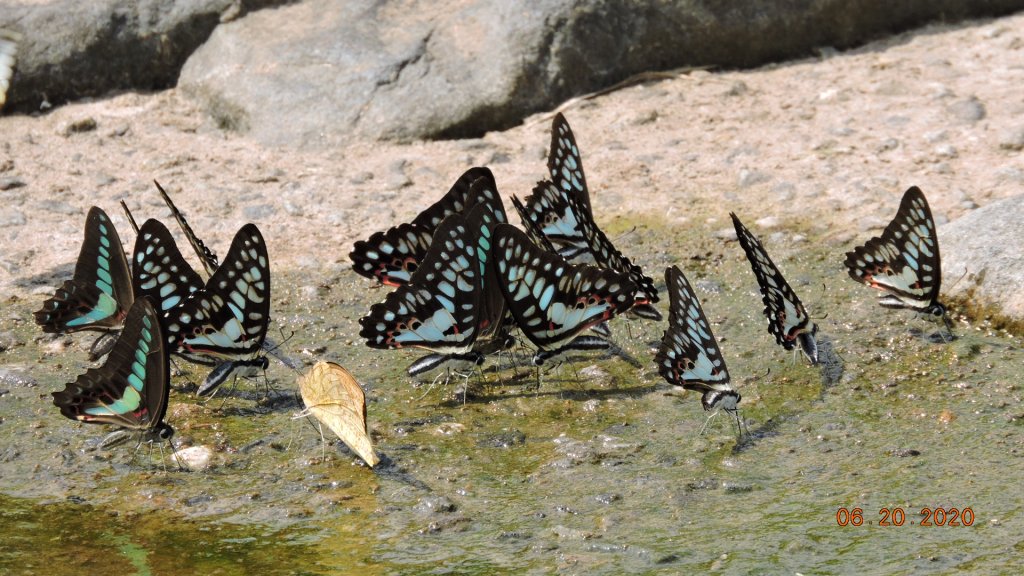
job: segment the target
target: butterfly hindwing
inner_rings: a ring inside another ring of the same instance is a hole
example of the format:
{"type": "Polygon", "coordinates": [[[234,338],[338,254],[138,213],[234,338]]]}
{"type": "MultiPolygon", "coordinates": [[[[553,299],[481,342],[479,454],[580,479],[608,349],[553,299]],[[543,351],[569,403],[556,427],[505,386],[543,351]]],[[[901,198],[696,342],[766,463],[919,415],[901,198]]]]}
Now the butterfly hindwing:
{"type": "Polygon", "coordinates": [[[204,283],[200,277],[184,259],[168,229],[160,222],[154,219],[145,221],[139,230],[133,252],[132,281],[136,297],[149,296],[155,302],[160,313],[165,314],[180,304],[191,294],[204,288],[204,283]]]}
{"type": "Polygon", "coordinates": [[[906,191],[896,215],[880,236],[868,240],[865,244],[846,254],[845,264],[852,279],[885,292],[880,302],[883,306],[898,308],[909,308],[920,312],[944,314],[944,308],[938,301],[941,280],[940,255],[935,225],[928,203],[920,189],[915,186],[906,191]]]}
{"type": "Polygon", "coordinates": [[[813,336],[818,327],[812,323],[802,303],[768,255],[759,239],[748,230],[734,213],[730,213],[740,244],[744,251],[756,278],[765,308],[764,313],[768,320],[769,331],[776,339],[777,343],[790,351],[799,343],[812,364],[817,363],[817,347],[813,336]]]}
{"type": "Polygon", "coordinates": [[[87,215],[84,240],[78,258],[73,279],[65,282],[56,292],[53,297],[45,301],[41,309],[34,313],[36,323],[40,325],[45,333],[58,333],[85,330],[108,330],[120,327],[134,299],[127,260],[117,232],[106,213],[94,205],[87,215]]]}
{"type": "Polygon", "coordinates": [[[167,339],[174,344],[172,351],[184,353],[191,356],[200,355],[229,360],[253,359],[260,352],[266,335],[270,317],[270,302],[271,290],[269,260],[266,245],[258,228],[252,223],[244,225],[236,234],[226,257],[202,290],[195,292],[171,314],[167,324],[167,339]]]}
{"type": "Polygon", "coordinates": [[[400,286],[408,282],[422,259],[426,256],[431,244],[430,240],[441,221],[451,214],[462,214],[470,205],[469,193],[472,183],[483,176],[493,181],[493,176],[489,168],[475,167],[463,173],[444,196],[421,213],[409,223],[404,223],[384,231],[376,232],[366,240],[357,241],[349,255],[355,273],[391,286],[400,286]]]}
{"type": "Polygon", "coordinates": [[[691,286],[679,268],[674,266],[666,269],[666,282],[670,300],[669,327],[665,332],[655,358],[659,372],[670,384],[692,390],[703,392],[702,402],[706,410],[713,408],[717,402],[730,396],[735,396],[735,401],[739,402],[739,396],[731,387],[729,374],[720,349],[710,327],[709,323],[691,286]]]}
{"type": "Polygon", "coordinates": [[[571,265],[561,258],[538,247],[521,231],[511,225],[503,224],[495,227],[492,260],[497,273],[499,286],[517,324],[526,336],[541,350],[550,350],[568,341],[581,331],[627,310],[633,304],[636,286],[627,275],[608,269],[584,265],[571,265]]]}
{"type": "Polygon", "coordinates": [[[85,422],[112,424],[128,429],[160,432],[165,439],[173,432],[162,420],[167,408],[169,388],[169,364],[158,316],[150,300],[144,297],[135,301],[126,319],[124,329],[102,367],[89,369],[63,390],[52,394],[54,403],[65,417],[85,422]]]}
{"type": "Polygon", "coordinates": [[[373,305],[368,315],[362,318],[360,336],[366,339],[366,344],[373,348],[387,349],[417,347],[448,354],[467,353],[478,335],[480,290],[482,275],[476,252],[476,233],[467,227],[466,218],[456,213],[447,217],[435,232],[430,249],[407,284],[399,287],[387,296],[383,302],[373,305]]]}

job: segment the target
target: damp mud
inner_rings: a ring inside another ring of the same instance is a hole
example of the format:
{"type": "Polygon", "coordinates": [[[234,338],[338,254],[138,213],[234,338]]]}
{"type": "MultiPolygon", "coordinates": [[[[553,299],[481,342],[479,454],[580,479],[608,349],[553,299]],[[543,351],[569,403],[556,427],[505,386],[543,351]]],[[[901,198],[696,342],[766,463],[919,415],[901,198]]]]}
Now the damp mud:
{"type": "Polygon", "coordinates": [[[1024,469],[1019,367],[1024,364],[1019,338],[955,314],[954,341],[938,345],[929,339],[939,325],[875,305],[875,292],[847,279],[840,263],[845,245],[790,229],[762,236],[766,247],[818,323],[833,363],[820,369],[776,345],[768,333],[755,280],[736,241],[714,236],[715,225],[676,230],[659,219],[602,221],[622,250],[637,259],[662,291],[661,311],[668,313],[662,271],[678,263],[696,288],[737,387],[749,436],[738,442],[733,421],[723,414],[707,426],[697,393],[674,391],[658,375],[651,360],[665,324],[619,318],[611,323],[614,339],[640,368],[614,356],[584,354],[558,366],[545,366],[540,382],[524,348],[477,373],[417,382],[403,374],[415,352],[370,350],[358,339],[358,317],[387,293],[345,269],[318,278],[274,271],[273,334],[304,369],[324,358],[351,369],[366,389],[370,433],[383,462],[371,470],[328,432],[325,446],[314,423],[299,414],[294,371],[273,361],[264,382],[239,382],[207,400],[193,394],[205,374],[179,362],[167,415],[178,446],[207,446],[213,454],[208,470],[180,469],[165,446],[122,446],[105,452],[89,447],[107,428],[68,421],[52,406],[50,394],[85,369],[90,336],[55,337],[41,334],[27,319],[42,298],[8,300],[0,331],[17,344],[3,352],[0,370],[0,505],[4,527],[0,571],[9,574],[98,572],[147,574],[540,573],[845,573],[844,566],[870,566],[883,573],[1013,573],[1022,568],[1024,493],[1015,488],[1024,469]],[[956,513],[968,526],[921,526],[925,509],[956,513]],[[903,526],[881,526],[883,521],[898,508],[903,526]],[[853,509],[860,509],[861,526],[848,522],[853,509]]]}

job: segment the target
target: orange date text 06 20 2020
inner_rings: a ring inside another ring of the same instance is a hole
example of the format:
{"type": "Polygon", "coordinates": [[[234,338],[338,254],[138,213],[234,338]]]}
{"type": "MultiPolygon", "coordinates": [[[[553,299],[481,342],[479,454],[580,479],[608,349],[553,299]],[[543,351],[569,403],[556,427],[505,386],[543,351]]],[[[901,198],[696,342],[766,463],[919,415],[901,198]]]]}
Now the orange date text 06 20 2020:
{"type": "MultiPolygon", "coordinates": [[[[972,508],[936,508],[924,507],[919,510],[920,519],[907,521],[906,513],[904,509],[900,507],[881,508],[877,511],[880,517],[877,522],[867,521],[868,525],[873,524],[881,527],[912,525],[929,527],[948,526],[972,526],[976,517],[972,508]]],[[[836,521],[839,526],[861,526],[865,523],[864,512],[862,508],[838,508],[836,515],[836,521]]]]}

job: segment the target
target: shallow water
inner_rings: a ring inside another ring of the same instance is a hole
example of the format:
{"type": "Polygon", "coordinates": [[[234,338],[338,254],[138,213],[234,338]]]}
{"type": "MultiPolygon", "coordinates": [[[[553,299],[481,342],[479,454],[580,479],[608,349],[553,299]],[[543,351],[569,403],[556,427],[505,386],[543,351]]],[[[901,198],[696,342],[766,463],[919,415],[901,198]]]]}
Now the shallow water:
{"type": "Polygon", "coordinates": [[[106,453],[87,450],[87,440],[105,435],[105,427],[71,423],[53,407],[49,395],[84,369],[89,335],[58,339],[71,345],[62,353],[31,324],[31,312],[44,297],[8,300],[0,328],[24,343],[0,354],[0,569],[1,573],[135,573],[139,574],[346,573],[689,573],[693,572],[843,574],[858,569],[878,573],[1017,573],[1024,565],[1022,423],[1020,339],[962,319],[951,344],[932,344],[926,338],[937,327],[908,313],[877,308],[873,292],[844,278],[841,246],[763,233],[765,245],[811,311],[843,360],[845,372],[826,387],[818,370],[775,345],[767,331],[754,278],[737,243],[712,239],[708,229],[669,230],[654,222],[616,222],[608,227],[612,238],[639,224],[617,242],[662,286],[664,266],[678,263],[696,286],[742,398],[741,408],[753,438],[739,445],[729,417],[718,417],[702,437],[697,433],[706,420],[697,394],[671,391],[650,362],[664,325],[620,319],[611,323],[616,339],[643,367],[638,370],[620,359],[588,356],[545,373],[539,390],[533,372],[522,366],[472,377],[465,397],[455,394],[466,383],[457,377],[433,387],[413,383],[402,371],[418,354],[372,351],[360,345],[357,318],[386,293],[348,271],[275,275],[274,320],[295,334],[283,347],[307,366],[322,358],[345,364],[366,386],[371,432],[384,461],[375,471],[361,465],[338,441],[328,444],[324,461],[319,434],[307,419],[292,419],[299,410],[291,371],[277,363],[268,372],[273,391],[245,382],[203,403],[187,393],[203,373],[175,377],[168,420],[177,430],[175,441],[213,446],[216,465],[206,473],[181,471],[156,448],[123,446],[106,453]],[[972,508],[973,526],[920,526],[924,508],[972,508]],[[863,526],[837,526],[838,509],[863,509],[863,526]],[[879,526],[882,508],[904,510],[904,526],[879,526]]]}

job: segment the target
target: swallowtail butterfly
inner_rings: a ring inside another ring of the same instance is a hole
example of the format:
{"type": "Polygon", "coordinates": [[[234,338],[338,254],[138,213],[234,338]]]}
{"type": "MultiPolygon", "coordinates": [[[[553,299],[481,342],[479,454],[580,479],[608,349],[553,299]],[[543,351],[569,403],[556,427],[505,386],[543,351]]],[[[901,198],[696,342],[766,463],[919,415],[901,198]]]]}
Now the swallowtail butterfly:
{"type": "Polygon", "coordinates": [[[408,283],[389,293],[383,302],[373,305],[368,315],[362,318],[360,335],[369,347],[383,349],[416,347],[436,352],[412,364],[407,371],[412,375],[417,375],[447,362],[455,361],[477,365],[483,364],[483,355],[473,348],[483,329],[500,320],[503,308],[486,312],[494,316],[485,318],[485,298],[482,290],[487,268],[486,258],[490,243],[489,226],[483,224],[482,215],[490,209],[485,205],[477,205],[468,218],[458,214],[449,215],[435,231],[430,249],[408,283]]]}
{"type": "Polygon", "coordinates": [[[139,229],[133,254],[132,275],[132,283],[136,299],[146,295],[152,299],[161,315],[167,314],[179,305],[193,293],[204,288],[204,282],[184,259],[168,229],[160,222],[154,219],[148,219],[139,229]]]}
{"type": "Polygon", "coordinates": [[[547,359],[571,350],[609,349],[611,342],[595,336],[575,336],[580,332],[627,310],[634,304],[637,287],[627,274],[587,265],[571,265],[560,257],[536,246],[525,233],[507,223],[495,226],[492,256],[500,288],[519,328],[539,349],[533,360],[534,365],[541,365],[547,359]]]}
{"type": "MultiPolygon", "coordinates": [[[[123,330],[104,364],[98,368],[91,368],[59,392],[52,393],[54,403],[65,417],[84,422],[116,425],[126,430],[141,432],[146,440],[168,439],[175,433],[172,427],[163,422],[168,403],[169,387],[169,363],[159,320],[156,311],[148,298],[142,297],[135,300],[126,318],[123,330]]],[[[113,444],[105,441],[104,445],[113,444]]]]}
{"type": "Polygon", "coordinates": [[[52,297],[44,302],[41,309],[34,313],[35,321],[46,333],[60,333],[87,330],[113,331],[120,328],[134,300],[128,265],[120,239],[115,228],[107,215],[101,208],[93,206],[87,215],[84,239],[77,261],[73,279],[64,282],[52,297]]]}
{"type": "Polygon", "coordinates": [[[704,410],[711,411],[719,408],[735,413],[742,396],[731,387],[729,373],[709,323],[691,286],[679,268],[674,266],[667,269],[665,275],[670,301],[669,324],[655,357],[655,363],[660,373],[670,384],[703,393],[701,400],[704,410]]]}
{"type": "Polygon", "coordinates": [[[475,167],[466,171],[440,200],[423,211],[410,223],[405,223],[383,232],[374,233],[366,240],[356,242],[349,256],[353,263],[355,273],[391,286],[399,286],[407,283],[430,248],[432,235],[440,223],[450,214],[464,214],[474,203],[469,198],[470,187],[478,178],[487,178],[493,184],[488,189],[496,192],[492,172],[488,168],[475,167]]]}
{"type": "Polygon", "coordinates": [[[551,147],[548,162],[552,180],[539,182],[524,202],[513,196],[513,203],[523,222],[529,236],[542,247],[557,252],[568,261],[576,263],[591,263],[628,274],[633,282],[638,286],[637,299],[630,313],[642,318],[661,321],[661,313],[652,305],[660,300],[651,278],[644,275],[642,269],[621,253],[597,225],[593,217],[589,194],[584,175],[578,147],[572,132],[563,115],[557,114],[553,122],[551,147]]]}
{"type": "Polygon", "coordinates": [[[751,266],[758,283],[764,305],[764,313],[768,320],[768,327],[771,334],[775,336],[777,343],[790,351],[799,343],[803,352],[812,365],[818,363],[818,351],[815,337],[818,326],[811,321],[803,305],[765,250],[761,242],[745,227],[734,213],[730,213],[739,241],[751,266]]]}
{"type": "Polygon", "coordinates": [[[0,29],[0,109],[2,109],[6,101],[6,96],[14,70],[16,60],[18,44],[21,38],[20,35],[12,31],[0,29]]]}
{"type": "Polygon", "coordinates": [[[872,238],[846,255],[845,264],[852,279],[885,292],[879,298],[879,304],[889,308],[906,308],[943,320],[948,329],[952,326],[944,305],[938,301],[941,279],[940,256],[935,224],[927,200],[919,188],[914,185],[905,192],[896,215],[879,237],[872,238]]]}
{"type": "Polygon", "coordinates": [[[226,257],[202,290],[196,291],[170,314],[166,326],[166,335],[172,351],[198,363],[209,363],[205,358],[221,360],[197,391],[201,395],[210,394],[231,376],[251,375],[266,368],[268,363],[262,347],[269,323],[271,290],[269,260],[266,245],[258,228],[250,223],[242,227],[236,234],[226,257]]]}

